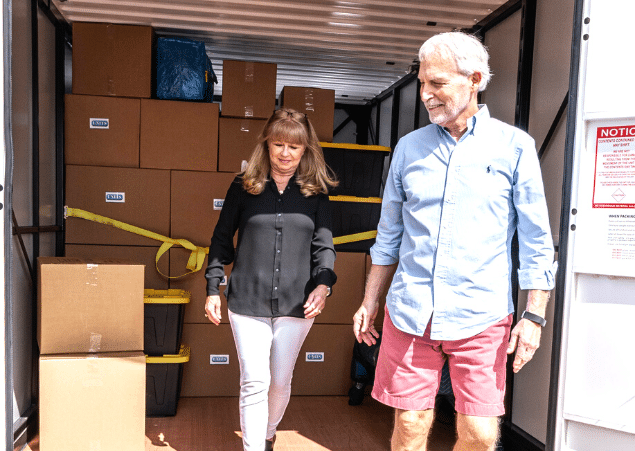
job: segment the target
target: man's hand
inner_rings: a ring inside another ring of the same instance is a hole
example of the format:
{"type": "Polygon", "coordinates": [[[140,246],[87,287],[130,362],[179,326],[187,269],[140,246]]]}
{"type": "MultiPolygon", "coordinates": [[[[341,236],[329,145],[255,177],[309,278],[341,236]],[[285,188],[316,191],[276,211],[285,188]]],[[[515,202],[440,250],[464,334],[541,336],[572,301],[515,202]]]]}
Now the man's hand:
{"type": "Polygon", "coordinates": [[[354,324],[353,325],[353,329],[355,337],[359,343],[363,342],[370,346],[376,344],[376,340],[379,336],[379,333],[375,330],[374,321],[377,315],[378,307],[378,302],[368,302],[365,300],[353,317],[354,324]]]}
{"type": "Polygon", "coordinates": [[[508,347],[507,354],[511,354],[517,351],[512,365],[514,374],[519,372],[526,363],[530,361],[533,357],[540,344],[541,330],[541,326],[527,319],[521,319],[512,330],[508,347]]]}

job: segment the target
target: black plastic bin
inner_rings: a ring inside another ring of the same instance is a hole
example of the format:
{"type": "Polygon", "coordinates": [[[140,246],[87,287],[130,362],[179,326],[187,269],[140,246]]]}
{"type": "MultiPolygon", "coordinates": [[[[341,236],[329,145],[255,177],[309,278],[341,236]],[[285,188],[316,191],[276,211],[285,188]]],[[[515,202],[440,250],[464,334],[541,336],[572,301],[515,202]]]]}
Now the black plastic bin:
{"type": "Polygon", "coordinates": [[[181,388],[183,369],[183,364],[189,361],[191,351],[188,346],[182,345],[179,353],[175,355],[153,356],[146,356],[146,416],[151,417],[174,416],[176,414],[181,388]]]}
{"type": "Polygon", "coordinates": [[[321,142],[326,164],[334,171],[338,178],[339,186],[330,191],[332,195],[340,195],[362,197],[375,197],[380,196],[382,179],[385,163],[391,151],[389,147],[370,145],[364,145],[333,143],[327,143],[321,142]]]}
{"type": "Polygon", "coordinates": [[[181,336],[182,336],[184,312],[186,304],[190,302],[190,292],[177,289],[162,290],[144,289],[144,351],[146,355],[153,356],[173,355],[179,353],[181,336]]]}
{"type": "Polygon", "coordinates": [[[367,252],[374,243],[378,224],[381,212],[381,198],[373,197],[364,198],[348,196],[331,196],[332,220],[332,229],[336,251],[367,252]]]}

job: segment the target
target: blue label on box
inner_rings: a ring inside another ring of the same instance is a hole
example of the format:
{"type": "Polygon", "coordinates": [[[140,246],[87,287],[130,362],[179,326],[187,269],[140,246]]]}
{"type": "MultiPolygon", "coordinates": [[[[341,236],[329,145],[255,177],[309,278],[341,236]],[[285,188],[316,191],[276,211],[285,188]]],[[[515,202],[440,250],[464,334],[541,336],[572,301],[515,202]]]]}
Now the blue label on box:
{"type": "Polygon", "coordinates": [[[211,365],[218,364],[229,364],[229,355],[210,355],[210,363],[211,365]]]}
{"type": "Polygon", "coordinates": [[[90,122],[89,120],[91,130],[92,129],[109,129],[109,119],[107,118],[90,118],[90,122]]]}
{"type": "Polygon", "coordinates": [[[106,202],[113,203],[125,203],[125,192],[106,192],[105,194],[105,198],[106,202]]]}
{"type": "Polygon", "coordinates": [[[324,362],[324,352],[307,352],[306,355],[306,361],[309,362],[324,362]]]}

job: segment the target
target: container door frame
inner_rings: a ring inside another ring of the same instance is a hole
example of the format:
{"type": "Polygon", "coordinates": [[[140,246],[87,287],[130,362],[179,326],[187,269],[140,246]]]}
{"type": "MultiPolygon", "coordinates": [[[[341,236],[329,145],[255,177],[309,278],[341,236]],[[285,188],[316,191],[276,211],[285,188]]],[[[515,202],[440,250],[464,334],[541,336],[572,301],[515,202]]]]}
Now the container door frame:
{"type": "MultiPolygon", "coordinates": [[[[600,195],[600,187],[618,183],[629,186],[626,178],[604,162],[612,151],[599,137],[600,127],[635,129],[635,115],[632,110],[635,99],[635,90],[627,80],[628,68],[633,62],[621,50],[631,48],[635,41],[624,26],[635,14],[635,6],[614,0],[576,0],[572,46],[570,87],[560,234],[559,270],[556,289],[551,389],[546,449],[557,451],[627,451],[635,448],[635,401],[630,392],[635,385],[635,367],[632,363],[632,351],[626,355],[628,338],[635,309],[632,293],[635,286],[635,256],[635,248],[612,237],[615,230],[631,239],[635,239],[635,204],[617,202],[612,204],[600,195]],[[611,218],[622,215],[631,217],[625,226],[615,225],[611,218]],[[615,251],[622,248],[628,251],[625,257],[615,251]]],[[[628,153],[635,154],[635,143],[625,144],[628,153]]],[[[627,166],[623,173],[633,174],[635,165],[627,166]]]]}

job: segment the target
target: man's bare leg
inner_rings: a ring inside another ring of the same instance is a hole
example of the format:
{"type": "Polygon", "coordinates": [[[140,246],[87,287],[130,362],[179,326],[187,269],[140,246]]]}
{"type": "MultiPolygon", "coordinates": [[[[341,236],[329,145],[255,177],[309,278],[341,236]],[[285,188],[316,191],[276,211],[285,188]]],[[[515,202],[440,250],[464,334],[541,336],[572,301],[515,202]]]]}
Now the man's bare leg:
{"type": "Polygon", "coordinates": [[[453,451],[495,451],[499,435],[499,417],[480,417],[461,414],[457,413],[456,418],[458,439],[453,451]]]}
{"type": "Polygon", "coordinates": [[[391,451],[425,451],[427,448],[427,440],[434,418],[434,410],[430,409],[422,411],[411,411],[395,409],[395,424],[391,441],[391,451]]]}

